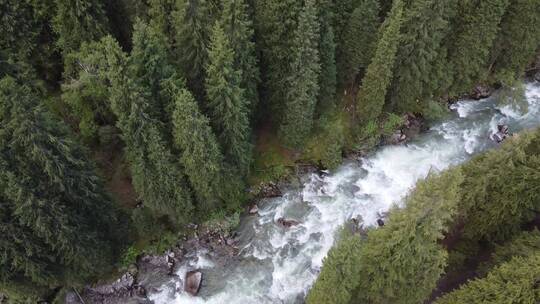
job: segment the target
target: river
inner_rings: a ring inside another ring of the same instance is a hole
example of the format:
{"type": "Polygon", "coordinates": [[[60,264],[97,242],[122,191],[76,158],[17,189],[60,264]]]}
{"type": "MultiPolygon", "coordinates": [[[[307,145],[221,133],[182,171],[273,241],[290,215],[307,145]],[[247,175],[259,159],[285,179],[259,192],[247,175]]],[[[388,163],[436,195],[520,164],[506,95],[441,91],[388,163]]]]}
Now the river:
{"type": "Polygon", "coordinates": [[[499,123],[508,124],[511,133],[540,125],[540,83],[528,83],[525,87],[525,97],[529,107],[527,114],[522,114],[511,106],[497,106],[497,93],[490,98],[479,101],[462,100],[452,105],[453,113],[442,122],[434,124],[429,130],[403,146],[385,146],[359,161],[348,161],[337,169],[322,177],[316,174],[304,176],[302,186],[289,189],[283,197],[265,200],[259,203],[259,216],[245,216],[238,229],[240,253],[238,258],[226,265],[219,264],[211,252],[190,252],[176,273],[182,279],[189,270],[200,269],[204,275],[200,294],[195,298],[183,292],[180,280],[173,279],[148,296],[157,304],[180,304],[199,303],[226,304],[302,303],[307,291],[316,279],[325,256],[335,241],[336,233],[345,222],[352,218],[361,218],[365,226],[376,225],[376,220],[394,204],[399,205],[418,180],[426,177],[430,171],[439,170],[462,163],[476,154],[498,146],[488,137],[496,130],[499,123]],[[275,222],[282,217],[299,221],[300,225],[287,229],[275,222]]]}

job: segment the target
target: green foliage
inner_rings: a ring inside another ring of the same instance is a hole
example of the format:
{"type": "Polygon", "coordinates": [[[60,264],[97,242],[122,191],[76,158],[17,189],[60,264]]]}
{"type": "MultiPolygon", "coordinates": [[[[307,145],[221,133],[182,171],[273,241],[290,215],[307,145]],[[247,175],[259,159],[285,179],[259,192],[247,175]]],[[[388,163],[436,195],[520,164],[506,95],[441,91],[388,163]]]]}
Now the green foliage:
{"type": "MultiPolygon", "coordinates": [[[[104,36],[108,30],[108,21],[101,1],[95,0],[55,0],[56,8],[56,12],[52,24],[54,30],[58,36],[57,45],[65,57],[71,52],[77,51],[83,42],[89,42],[97,40],[104,36]]],[[[65,75],[72,75],[72,70],[77,62],[65,61],[65,75]]]]}
{"type": "Polygon", "coordinates": [[[501,29],[495,41],[491,56],[494,63],[493,69],[497,80],[504,79],[506,74],[510,74],[512,78],[516,79],[522,76],[526,67],[534,57],[540,45],[540,28],[537,26],[540,22],[540,6],[536,0],[512,0],[500,24],[501,29]]]}
{"type": "Polygon", "coordinates": [[[318,278],[308,295],[306,299],[306,304],[347,304],[351,302],[355,290],[359,281],[363,279],[362,275],[357,271],[358,265],[361,261],[358,254],[361,250],[363,245],[362,239],[356,235],[348,235],[342,232],[342,237],[330,251],[324,261],[324,265],[318,278]]]}
{"type": "Polygon", "coordinates": [[[512,258],[517,256],[522,257],[528,257],[540,251],[540,231],[536,229],[529,232],[523,232],[519,234],[511,240],[501,245],[496,245],[494,251],[491,255],[490,259],[480,265],[478,272],[482,275],[484,275],[494,267],[510,261],[512,258]]]}
{"type": "Polygon", "coordinates": [[[209,63],[207,70],[206,89],[213,127],[216,133],[226,160],[230,164],[243,176],[247,173],[250,165],[251,159],[250,127],[248,115],[248,103],[245,98],[244,91],[240,86],[241,80],[241,72],[234,68],[234,52],[220,24],[216,23],[213,30],[211,42],[209,50],[209,63]]]}
{"type": "Polygon", "coordinates": [[[208,2],[205,0],[178,0],[176,9],[173,14],[172,19],[173,27],[176,34],[174,38],[176,59],[188,82],[189,87],[192,92],[195,92],[199,100],[204,96],[205,68],[208,63],[208,55],[207,51],[209,43],[212,21],[209,14],[208,2]]]}
{"type": "Polygon", "coordinates": [[[508,0],[469,0],[460,2],[459,10],[455,22],[455,26],[454,35],[452,39],[453,43],[449,53],[449,64],[453,69],[453,81],[450,89],[452,93],[457,94],[469,91],[475,83],[487,78],[488,64],[490,50],[495,40],[501,20],[510,1],[508,0]]]}
{"type": "Polygon", "coordinates": [[[380,9],[378,0],[362,0],[352,13],[344,30],[343,43],[343,55],[340,63],[341,67],[340,70],[341,84],[344,85],[354,82],[355,78],[360,71],[366,69],[370,63],[374,53],[377,41],[377,32],[381,24],[379,17],[379,13],[380,9]]]}
{"type": "Polygon", "coordinates": [[[357,96],[356,111],[358,117],[361,123],[365,124],[372,120],[376,120],[382,114],[382,110],[385,103],[385,99],[392,77],[392,73],[400,40],[400,30],[403,18],[403,2],[400,0],[396,0],[389,15],[383,24],[379,33],[380,38],[377,44],[374,56],[368,67],[357,96]]]}
{"type": "Polygon", "coordinates": [[[0,228],[3,237],[0,241],[0,248],[3,253],[0,258],[0,283],[12,286],[5,289],[19,289],[32,284],[38,289],[62,285],[74,286],[108,269],[113,264],[124,241],[126,225],[120,219],[121,213],[113,206],[100,178],[96,175],[94,165],[88,161],[88,153],[71,136],[66,127],[59,123],[39,105],[38,97],[28,87],[19,84],[11,78],[5,78],[0,81],[0,170],[0,228]]]}
{"type": "Polygon", "coordinates": [[[440,304],[468,303],[475,304],[485,303],[502,304],[531,304],[540,302],[540,288],[538,282],[540,275],[540,255],[538,251],[527,257],[516,257],[492,271],[483,279],[479,279],[469,282],[461,288],[446,295],[434,302],[440,304]]]}
{"type": "Polygon", "coordinates": [[[335,106],[337,79],[336,52],[336,39],[332,23],[332,19],[330,3],[328,1],[322,0],[323,3],[318,6],[320,25],[320,36],[318,45],[319,49],[320,65],[321,66],[319,76],[319,92],[317,106],[317,113],[320,114],[331,109],[335,106]]]}
{"type": "Polygon", "coordinates": [[[118,118],[117,126],[122,132],[122,137],[126,145],[125,152],[130,163],[133,185],[144,204],[154,211],[156,215],[168,218],[172,223],[180,224],[188,222],[193,209],[193,205],[190,191],[187,187],[187,180],[178,162],[175,158],[172,151],[162,122],[153,117],[155,113],[155,107],[147,97],[152,95],[135,85],[136,83],[131,77],[127,57],[112,38],[105,38],[106,49],[109,65],[108,79],[111,84],[110,92],[112,109],[118,118]]]}
{"type": "Polygon", "coordinates": [[[293,64],[288,79],[288,86],[285,103],[284,113],[279,129],[279,136],[287,146],[296,147],[300,147],[305,141],[311,131],[317,98],[319,94],[319,77],[321,70],[320,59],[318,49],[319,31],[320,27],[317,17],[317,13],[314,1],[308,0],[300,14],[298,27],[295,32],[294,56],[293,64]]]}
{"type": "Polygon", "coordinates": [[[415,190],[406,200],[406,206],[401,210],[395,210],[391,213],[386,225],[380,229],[370,231],[366,242],[362,247],[360,254],[361,258],[357,271],[363,276],[358,285],[357,296],[360,302],[377,303],[421,303],[429,296],[443,272],[446,265],[447,254],[444,248],[437,242],[444,237],[443,233],[447,231],[453,216],[456,212],[459,199],[458,188],[462,180],[460,169],[454,169],[418,183],[415,190]]]}
{"type": "Polygon", "coordinates": [[[315,131],[315,135],[311,137],[306,145],[306,156],[312,161],[316,163],[319,162],[323,167],[333,169],[337,167],[342,161],[342,151],[345,144],[346,128],[347,130],[346,119],[344,116],[334,112],[322,116],[317,122],[315,131]]]}
{"type": "Polygon", "coordinates": [[[393,109],[403,112],[411,112],[422,113],[427,107],[427,102],[432,99],[434,94],[439,93],[441,83],[446,83],[446,81],[437,79],[441,76],[448,77],[448,73],[438,73],[437,69],[439,64],[446,65],[446,60],[438,55],[446,53],[444,40],[450,28],[448,20],[456,8],[456,0],[445,1],[429,0],[420,0],[412,2],[410,7],[406,9],[403,17],[402,38],[398,51],[392,87],[391,102],[393,109]]]}
{"type": "Polygon", "coordinates": [[[535,211],[540,209],[540,144],[540,130],[533,133],[523,133],[505,143],[502,148],[476,157],[463,167],[465,179],[461,186],[462,196],[460,207],[460,219],[467,223],[462,232],[463,238],[473,240],[502,241],[507,239],[521,229],[522,224],[532,220],[535,215],[535,211]]]}
{"type": "Polygon", "coordinates": [[[203,211],[207,211],[217,206],[218,202],[219,192],[221,188],[221,179],[223,158],[216,138],[212,131],[208,118],[201,114],[197,104],[192,95],[186,90],[182,90],[177,94],[173,120],[174,130],[173,128],[174,141],[179,151],[181,151],[180,161],[185,169],[185,172],[197,198],[198,203],[197,207],[203,211]]]}
{"type": "Polygon", "coordinates": [[[82,137],[88,140],[97,140],[99,128],[103,126],[113,125],[115,118],[110,109],[107,77],[105,73],[108,65],[104,51],[104,46],[102,41],[88,43],[83,43],[80,50],[69,54],[70,61],[77,62],[76,77],[66,81],[62,87],[62,100],[71,107],[72,113],[79,122],[79,130],[82,137]]]}
{"type": "Polygon", "coordinates": [[[254,42],[254,32],[253,23],[248,14],[249,7],[245,0],[226,0],[223,4],[223,10],[221,20],[224,32],[229,40],[234,52],[234,69],[241,72],[241,77],[240,86],[243,90],[251,118],[255,112],[257,108],[259,98],[258,89],[258,84],[260,80],[260,75],[257,56],[256,58],[256,46],[254,42]]]}

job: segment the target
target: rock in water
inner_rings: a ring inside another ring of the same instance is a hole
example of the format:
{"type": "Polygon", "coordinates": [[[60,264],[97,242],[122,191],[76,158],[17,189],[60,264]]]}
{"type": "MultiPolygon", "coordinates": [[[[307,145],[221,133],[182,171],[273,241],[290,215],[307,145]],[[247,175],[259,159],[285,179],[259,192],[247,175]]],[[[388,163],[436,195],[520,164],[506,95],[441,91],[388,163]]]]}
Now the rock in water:
{"type": "Polygon", "coordinates": [[[471,95],[471,98],[478,100],[490,97],[492,93],[492,89],[488,86],[482,85],[477,85],[474,89],[471,95]]]}
{"type": "Polygon", "coordinates": [[[199,271],[191,271],[186,274],[184,290],[188,293],[193,296],[197,295],[200,289],[202,278],[202,273],[199,271]]]}
{"type": "Polygon", "coordinates": [[[301,223],[295,220],[290,219],[279,218],[276,222],[286,228],[291,228],[289,227],[295,226],[301,223]]]}
{"type": "Polygon", "coordinates": [[[253,205],[249,207],[248,213],[251,215],[256,215],[258,212],[258,206],[255,204],[253,204],[253,205]]]}

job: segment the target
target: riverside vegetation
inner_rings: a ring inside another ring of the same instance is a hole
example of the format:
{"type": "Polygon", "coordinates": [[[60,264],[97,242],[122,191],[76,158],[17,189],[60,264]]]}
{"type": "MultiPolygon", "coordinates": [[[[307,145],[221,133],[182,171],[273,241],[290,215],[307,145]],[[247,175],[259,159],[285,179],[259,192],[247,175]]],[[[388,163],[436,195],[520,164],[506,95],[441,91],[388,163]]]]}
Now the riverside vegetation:
{"type": "MultiPolygon", "coordinates": [[[[400,126],[402,114],[413,113],[428,120],[444,115],[447,101],[470,91],[478,84],[511,89],[534,61],[540,46],[540,6],[537,0],[145,0],[0,0],[3,8],[0,14],[0,168],[0,291],[10,303],[61,301],[61,292],[106,277],[137,250],[162,249],[164,240],[176,240],[188,223],[236,217],[249,198],[247,187],[284,176],[296,162],[310,162],[329,169],[338,165],[344,153],[369,150],[400,126]]],[[[319,279],[307,297],[307,303],[419,303],[438,296],[437,303],[533,303],[540,300],[537,220],[540,207],[540,132],[523,133],[495,152],[489,152],[463,165],[422,181],[408,198],[405,209],[392,211],[387,225],[364,236],[344,235],[328,255],[319,279]],[[451,293],[436,287],[443,281],[457,275],[488,251],[493,257],[479,266],[479,277],[451,293]]]]}

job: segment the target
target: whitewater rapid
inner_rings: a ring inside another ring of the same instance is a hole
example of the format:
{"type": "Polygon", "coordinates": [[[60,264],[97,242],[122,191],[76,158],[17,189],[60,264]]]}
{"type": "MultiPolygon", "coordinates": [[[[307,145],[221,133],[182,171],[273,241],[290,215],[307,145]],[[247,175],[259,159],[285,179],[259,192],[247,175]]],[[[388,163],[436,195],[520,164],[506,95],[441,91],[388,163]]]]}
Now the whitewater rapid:
{"type": "Polygon", "coordinates": [[[497,95],[481,101],[462,100],[451,106],[453,113],[448,119],[431,127],[428,131],[404,146],[387,146],[358,161],[349,161],[336,170],[324,176],[313,174],[304,177],[301,187],[292,188],[282,197],[259,202],[259,216],[248,216],[242,219],[238,232],[241,251],[237,260],[229,265],[219,265],[211,252],[197,252],[189,254],[177,272],[179,278],[184,278],[186,272],[195,269],[201,269],[204,278],[200,293],[196,298],[183,293],[181,280],[173,279],[150,294],[150,299],[157,304],[210,303],[214,304],[287,303],[302,303],[306,293],[316,279],[325,256],[335,241],[336,233],[343,224],[352,218],[360,218],[365,226],[375,225],[377,219],[394,204],[401,205],[403,199],[419,179],[425,178],[431,171],[438,171],[465,161],[475,154],[497,146],[489,137],[497,128],[498,123],[508,124],[512,133],[540,125],[540,83],[525,84],[525,97],[529,107],[527,114],[523,114],[511,106],[497,106],[497,95]],[[282,217],[299,221],[300,225],[286,229],[275,222],[282,217]]]}

